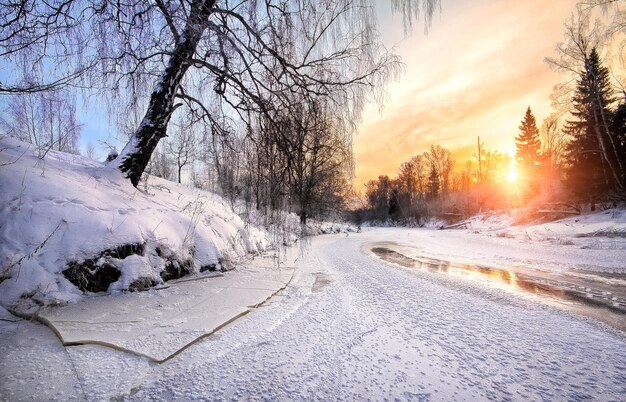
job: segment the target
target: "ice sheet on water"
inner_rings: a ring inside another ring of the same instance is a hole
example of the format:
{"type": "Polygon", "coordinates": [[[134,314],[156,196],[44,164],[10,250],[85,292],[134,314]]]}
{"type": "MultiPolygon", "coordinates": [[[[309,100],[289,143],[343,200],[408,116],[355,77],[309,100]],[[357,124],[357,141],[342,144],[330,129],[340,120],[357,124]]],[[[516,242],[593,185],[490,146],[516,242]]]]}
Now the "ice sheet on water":
{"type": "Polygon", "coordinates": [[[259,305],[288,284],[293,274],[293,267],[280,267],[268,268],[268,261],[255,263],[218,276],[212,274],[198,279],[181,281],[166,287],[148,291],[90,298],[65,306],[45,308],[37,315],[56,331],[66,345],[79,344],[100,344],[144,356],[156,361],[162,361],[175,354],[200,338],[209,334],[236,318],[247,313],[251,307],[259,305]]]}

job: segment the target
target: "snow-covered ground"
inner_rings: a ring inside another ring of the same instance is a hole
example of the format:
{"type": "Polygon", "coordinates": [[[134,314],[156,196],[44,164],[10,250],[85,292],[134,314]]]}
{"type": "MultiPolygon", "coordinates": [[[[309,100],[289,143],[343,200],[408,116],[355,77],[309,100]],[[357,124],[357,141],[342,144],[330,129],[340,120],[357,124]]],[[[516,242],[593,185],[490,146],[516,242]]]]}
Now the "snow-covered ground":
{"type": "Polygon", "coordinates": [[[554,269],[559,271],[571,269],[618,273],[626,273],[626,209],[611,209],[603,211],[582,214],[551,222],[520,225],[513,225],[515,217],[504,214],[483,214],[471,218],[463,228],[433,232],[422,240],[424,249],[448,258],[457,258],[479,263],[512,264],[541,269],[554,269]]]}
{"type": "Polygon", "coordinates": [[[65,345],[86,344],[99,344],[145,357],[158,362],[166,360],[235,319],[249,313],[250,309],[260,305],[287,286],[294,273],[293,259],[286,265],[286,255],[279,266],[271,255],[265,258],[258,257],[226,274],[210,273],[170,282],[168,286],[155,288],[145,292],[124,293],[120,295],[86,298],[78,302],[65,305],[44,307],[39,310],[36,317],[56,332],[65,345]]]}
{"type": "Polygon", "coordinates": [[[545,241],[563,245],[575,245],[579,247],[603,249],[612,248],[626,248],[626,209],[620,208],[592,212],[588,212],[548,222],[515,225],[516,217],[515,213],[509,214],[479,214],[466,221],[466,228],[475,233],[481,233],[524,240],[545,241]],[[606,238],[611,239],[610,243],[605,242],[606,238]],[[594,241],[594,237],[602,242],[594,241]]]}
{"type": "MultiPolygon", "coordinates": [[[[247,212],[248,224],[244,222],[225,200],[217,195],[153,177],[136,188],[115,169],[85,157],[52,151],[40,159],[34,146],[9,138],[0,138],[0,304],[13,311],[33,313],[43,306],[63,304],[80,300],[87,294],[116,293],[130,289],[140,290],[162,284],[179,276],[228,268],[245,255],[296,242],[303,231],[295,214],[277,213],[269,217],[255,211],[247,212]]],[[[355,226],[338,223],[312,221],[304,230],[311,234],[356,231],[355,226]]]]}
{"type": "MultiPolygon", "coordinates": [[[[578,259],[593,266],[596,250],[575,248],[550,258],[551,243],[529,243],[520,251],[512,250],[519,241],[511,238],[479,236],[470,232],[387,228],[366,230],[362,233],[317,237],[302,245],[303,254],[291,284],[267,303],[161,364],[95,344],[61,348],[53,334],[39,324],[25,321],[0,321],[1,394],[7,399],[55,399],[196,400],[200,399],[305,400],[317,399],[500,400],[622,400],[626,392],[626,336],[611,327],[542,302],[538,297],[426,270],[409,269],[385,263],[368,252],[368,245],[389,242],[426,250],[431,255],[448,252],[464,258],[471,246],[462,244],[473,240],[484,264],[499,264],[503,261],[534,264],[541,257],[554,267],[575,266],[578,259]]],[[[623,259],[624,249],[614,255],[623,259]]]]}
{"type": "Polygon", "coordinates": [[[117,400],[276,399],[541,400],[623,400],[626,393],[626,334],[626,315],[620,310],[626,294],[626,210],[617,209],[581,215],[550,223],[513,225],[514,216],[481,214],[455,230],[391,228],[367,228],[356,234],[350,225],[315,223],[308,230],[313,233],[344,232],[296,242],[300,248],[295,273],[262,259],[246,262],[243,255],[260,252],[274,243],[294,242],[298,217],[287,214],[280,217],[281,231],[274,231],[262,215],[253,213],[250,220],[270,228],[267,232],[245,224],[220,197],[152,177],[147,186],[135,190],[118,172],[82,157],[51,152],[41,161],[26,144],[3,138],[0,142],[0,304],[14,311],[35,311],[59,333],[37,322],[19,319],[0,306],[0,400],[117,400]],[[82,264],[93,270],[119,270],[119,276],[105,290],[112,295],[87,298],[61,271],[82,264]],[[531,276],[540,289],[553,285],[574,288],[609,302],[588,311],[571,301],[561,302],[519,286],[531,276]],[[237,269],[214,279],[209,271],[189,282],[164,281],[163,273],[184,268],[192,272],[219,270],[222,265],[237,269]],[[424,262],[427,269],[409,268],[383,261],[372,249],[377,246],[401,253],[402,258],[424,262]],[[505,278],[507,285],[477,280],[473,275],[452,275],[453,268],[469,263],[484,275],[505,278]],[[146,293],[122,293],[123,288],[158,285],[146,293]],[[259,305],[289,281],[288,287],[259,305]],[[609,306],[611,319],[601,316],[609,306]]]}
{"type": "Polygon", "coordinates": [[[98,290],[111,292],[157,285],[182,273],[197,273],[203,270],[219,270],[225,260],[235,260],[247,254],[261,251],[269,246],[267,233],[243,222],[223,199],[213,194],[189,188],[154,177],[136,189],[116,170],[84,157],[51,151],[40,160],[33,146],[10,138],[2,138],[0,145],[0,305],[22,311],[32,311],[42,305],[58,304],[83,298],[83,292],[61,272],[74,266],[74,282],[100,281],[98,290]]]}

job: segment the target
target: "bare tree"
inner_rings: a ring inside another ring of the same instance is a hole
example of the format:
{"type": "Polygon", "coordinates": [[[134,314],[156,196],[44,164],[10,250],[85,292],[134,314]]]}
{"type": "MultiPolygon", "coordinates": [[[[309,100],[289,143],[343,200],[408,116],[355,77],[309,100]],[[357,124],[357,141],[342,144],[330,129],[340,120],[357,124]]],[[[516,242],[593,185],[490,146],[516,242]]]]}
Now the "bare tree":
{"type": "Polygon", "coordinates": [[[9,135],[36,146],[41,157],[50,150],[54,150],[72,153],[78,153],[78,143],[81,133],[82,125],[77,122],[76,113],[76,103],[74,97],[66,91],[59,89],[55,89],[44,92],[37,92],[16,94],[8,100],[5,112],[7,117],[0,118],[0,124],[9,135]]]}
{"type": "Polygon", "coordinates": [[[175,176],[173,169],[174,163],[171,157],[163,149],[162,145],[155,149],[155,151],[146,170],[146,175],[151,175],[169,180],[174,180],[175,176]]]}
{"type": "Polygon", "coordinates": [[[172,124],[169,131],[170,133],[165,143],[165,150],[174,161],[176,167],[178,183],[181,183],[181,177],[182,169],[189,164],[193,163],[196,156],[196,136],[192,124],[186,124],[182,121],[176,124],[172,124]]]}
{"type": "Polygon", "coordinates": [[[43,143],[40,126],[41,118],[41,111],[39,107],[39,97],[35,94],[28,93],[13,97],[9,99],[5,113],[6,117],[0,117],[0,125],[8,135],[29,143],[33,144],[39,149],[43,143]]]}
{"type": "Polygon", "coordinates": [[[384,219],[388,217],[390,204],[390,200],[392,193],[392,182],[389,177],[380,175],[377,180],[371,180],[366,183],[366,196],[370,207],[374,212],[376,219],[384,219]]]}
{"type": "Polygon", "coordinates": [[[42,135],[45,135],[50,148],[55,150],[72,153],[78,153],[78,141],[81,133],[82,125],[78,123],[76,116],[76,103],[74,97],[70,94],[64,91],[57,89],[41,93],[41,109],[43,113],[42,120],[42,135]]]}
{"type": "Polygon", "coordinates": [[[557,71],[569,72],[580,88],[581,85],[588,86],[589,98],[587,100],[590,105],[592,118],[594,122],[592,126],[599,147],[603,162],[607,165],[616,185],[621,190],[624,186],[625,170],[621,163],[617,144],[610,132],[610,118],[607,114],[607,101],[602,87],[608,85],[604,66],[597,72],[595,67],[598,63],[598,55],[597,50],[607,41],[606,32],[599,23],[591,25],[590,20],[591,16],[589,7],[584,7],[584,2],[566,25],[565,41],[557,45],[558,58],[545,58],[546,62],[557,71]]]}
{"type": "MultiPolygon", "coordinates": [[[[114,163],[136,186],[157,144],[166,134],[168,124],[175,110],[184,104],[203,113],[206,122],[215,126],[217,122],[206,106],[207,98],[220,98],[229,105],[232,113],[244,118],[251,112],[263,113],[284,107],[294,94],[329,97],[353,122],[359,115],[367,92],[384,84],[399,67],[398,59],[377,44],[373,6],[369,0],[332,0],[251,1],[233,2],[228,0],[138,1],[129,3],[70,0],[43,2],[31,1],[1,3],[4,20],[0,27],[0,55],[16,60],[21,57],[43,64],[51,59],[60,66],[48,80],[23,86],[7,83],[0,84],[1,92],[35,91],[88,79],[119,92],[121,88],[136,97],[144,96],[152,88],[144,117],[128,143],[114,163]],[[214,88],[211,94],[206,94],[205,88],[214,88]]],[[[407,27],[421,11],[428,23],[439,0],[394,0],[393,7],[404,14],[407,27]]]]}
{"type": "Polygon", "coordinates": [[[414,204],[417,200],[418,194],[418,183],[416,166],[411,159],[410,161],[402,163],[399,170],[397,179],[396,179],[399,191],[407,195],[409,206],[414,204]]]}
{"type": "Polygon", "coordinates": [[[351,131],[346,127],[340,117],[328,103],[326,97],[312,100],[297,98],[292,101],[290,107],[269,117],[265,117],[255,120],[244,140],[244,145],[239,147],[238,158],[240,171],[232,179],[242,184],[242,190],[244,199],[269,213],[274,210],[293,210],[298,213],[302,224],[306,224],[308,217],[319,217],[338,210],[343,205],[349,187],[349,181],[352,171],[351,131]]]}
{"type": "Polygon", "coordinates": [[[296,199],[301,223],[306,224],[308,217],[314,213],[323,214],[331,210],[339,210],[343,205],[344,199],[343,195],[348,188],[348,178],[351,174],[352,168],[351,138],[346,131],[342,129],[341,123],[335,119],[330,107],[319,101],[308,104],[301,112],[301,118],[295,120],[293,130],[287,135],[279,139],[279,145],[287,159],[289,178],[289,184],[292,196],[296,199]]]}
{"type": "Polygon", "coordinates": [[[508,154],[499,152],[500,151],[483,148],[481,149],[482,155],[482,181],[488,183],[496,183],[502,181],[503,177],[503,172],[505,172],[510,163],[511,159],[508,154]]]}
{"type": "Polygon", "coordinates": [[[418,195],[418,202],[424,202],[425,198],[427,182],[427,164],[425,159],[423,155],[417,155],[412,157],[410,161],[412,163],[415,174],[416,184],[416,188],[418,195]]]}
{"type": "MultiPolygon", "coordinates": [[[[430,150],[424,153],[424,158],[429,162],[430,166],[431,175],[434,175],[433,171],[436,171],[438,186],[437,194],[440,190],[444,196],[448,193],[450,186],[450,178],[454,165],[454,161],[451,156],[451,152],[439,145],[431,145],[430,150]]],[[[432,182],[433,180],[428,179],[432,182]]]]}
{"type": "MultiPolygon", "coordinates": [[[[612,36],[626,31],[626,2],[623,0],[586,0],[578,2],[578,6],[583,12],[588,12],[596,8],[600,8],[604,15],[610,15],[610,19],[605,29],[605,34],[608,36],[612,36]]],[[[625,42],[623,38],[620,46],[623,50],[625,42]]]]}
{"type": "Polygon", "coordinates": [[[567,141],[567,137],[560,126],[559,114],[553,113],[544,119],[541,130],[541,132],[543,139],[542,143],[544,148],[542,153],[546,159],[548,169],[551,173],[562,164],[564,159],[565,147],[567,141]]]}
{"type": "Polygon", "coordinates": [[[86,145],[85,156],[86,156],[91,159],[95,159],[96,157],[96,152],[95,147],[91,141],[86,145]]]}

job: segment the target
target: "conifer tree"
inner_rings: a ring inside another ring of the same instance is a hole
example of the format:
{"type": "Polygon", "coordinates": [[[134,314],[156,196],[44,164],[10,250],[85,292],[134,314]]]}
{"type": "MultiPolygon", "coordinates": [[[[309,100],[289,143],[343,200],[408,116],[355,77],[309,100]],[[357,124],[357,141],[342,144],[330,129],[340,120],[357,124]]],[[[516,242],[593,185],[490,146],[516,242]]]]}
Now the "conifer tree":
{"type": "Polygon", "coordinates": [[[620,150],[618,134],[611,129],[611,114],[610,106],[615,100],[612,93],[609,70],[603,66],[596,49],[594,47],[585,61],[585,69],[579,78],[573,100],[574,108],[571,113],[575,120],[568,120],[565,126],[565,132],[571,136],[572,140],[567,147],[567,157],[569,166],[568,175],[568,181],[571,188],[578,193],[586,193],[590,191],[597,194],[613,188],[623,188],[624,181],[623,156],[620,157],[620,150]]]}
{"type": "Polygon", "coordinates": [[[540,152],[541,146],[539,131],[536,124],[536,120],[529,106],[519,127],[520,131],[520,135],[516,137],[516,157],[520,166],[531,173],[535,173],[541,162],[541,156],[540,152]]]}

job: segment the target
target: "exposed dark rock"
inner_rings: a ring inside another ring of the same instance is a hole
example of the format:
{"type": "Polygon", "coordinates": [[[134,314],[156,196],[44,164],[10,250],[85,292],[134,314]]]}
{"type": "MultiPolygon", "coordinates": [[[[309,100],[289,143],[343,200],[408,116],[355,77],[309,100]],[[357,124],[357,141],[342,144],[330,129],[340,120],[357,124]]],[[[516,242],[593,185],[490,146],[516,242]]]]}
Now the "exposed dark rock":
{"type": "MultiPolygon", "coordinates": [[[[121,277],[121,260],[133,255],[144,255],[146,248],[145,244],[139,243],[122,244],[115,248],[105,250],[99,253],[97,257],[80,262],[74,261],[69,262],[67,266],[62,272],[67,279],[81,290],[85,292],[106,292],[111,284],[115,282],[121,277]]],[[[182,277],[191,273],[193,263],[192,259],[181,260],[167,248],[157,247],[153,250],[165,263],[165,267],[160,274],[163,281],[168,281],[182,277]]],[[[128,290],[133,291],[143,291],[158,284],[153,278],[143,277],[136,280],[130,284],[128,290]]],[[[211,270],[216,270],[215,264],[211,270]]]]}
{"type": "Polygon", "coordinates": [[[160,257],[163,258],[165,258],[165,255],[163,251],[160,247],[157,246],[155,249],[156,254],[160,257]]]}
{"type": "Polygon", "coordinates": [[[145,291],[152,287],[156,286],[157,282],[153,279],[148,277],[142,277],[140,278],[139,278],[134,281],[129,285],[128,290],[132,292],[137,291],[145,291]]]}
{"type": "MultiPolygon", "coordinates": [[[[164,270],[159,274],[164,281],[168,281],[182,277],[189,274],[191,272],[191,268],[193,264],[193,260],[186,260],[180,261],[174,258],[170,257],[161,257],[166,259],[166,264],[164,270]]],[[[159,253],[157,250],[157,254],[159,253]]]]}
{"type": "Polygon", "coordinates": [[[117,281],[121,275],[121,271],[115,264],[114,259],[121,260],[126,258],[131,255],[143,255],[145,249],[145,245],[141,243],[130,243],[102,251],[97,257],[80,262],[74,261],[69,262],[66,269],[62,271],[63,275],[83,292],[102,292],[107,291],[110,284],[117,281]]]}
{"type": "Polygon", "coordinates": [[[145,245],[141,243],[136,243],[134,244],[129,244],[121,245],[113,249],[104,250],[100,255],[100,257],[109,256],[113,258],[120,259],[124,259],[131,255],[144,255],[145,245]]]}
{"type": "Polygon", "coordinates": [[[216,264],[209,264],[200,267],[200,272],[204,272],[207,271],[212,272],[216,271],[217,267],[216,264]]]}
{"type": "Polygon", "coordinates": [[[70,262],[65,270],[62,271],[63,275],[72,283],[84,292],[106,292],[110,284],[117,281],[121,275],[121,271],[114,265],[108,261],[96,263],[92,258],[81,263],[75,262],[70,262]]]}

